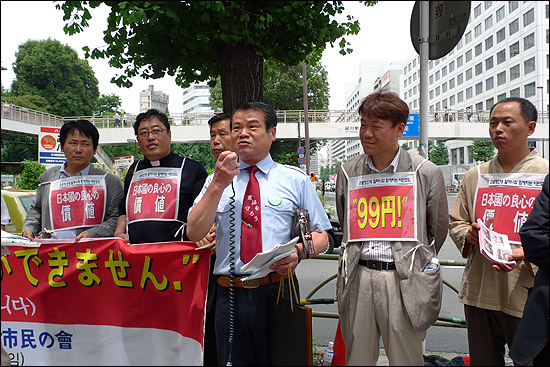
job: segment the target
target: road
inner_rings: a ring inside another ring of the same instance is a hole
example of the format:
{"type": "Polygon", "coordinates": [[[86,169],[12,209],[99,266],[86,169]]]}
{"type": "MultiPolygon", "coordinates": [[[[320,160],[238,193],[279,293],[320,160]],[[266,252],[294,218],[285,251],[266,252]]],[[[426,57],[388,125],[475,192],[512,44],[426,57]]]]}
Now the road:
{"type": "MultiPolygon", "coordinates": [[[[466,328],[432,326],[428,330],[425,342],[425,350],[431,352],[444,352],[462,354],[468,353],[466,328]]],[[[301,299],[305,298],[317,285],[337,272],[337,260],[321,260],[311,259],[302,262],[296,271],[300,282],[301,299]]],[[[317,339],[314,344],[327,346],[329,341],[333,341],[338,321],[337,319],[316,318],[312,322],[312,336],[317,339]]],[[[444,285],[442,305],[440,316],[457,317],[464,319],[463,305],[458,302],[457,294],[448,287],[444,285]]],[[[442,274],[444,279],[458,289],[460,288],[463,271],[463,267],[456,267],[442,266],[442,274]]],[[[443,260],[463,260],[452,240],[448,236],[440,251],[439,258],[443,260]]],[[[317,292],[312,298],[336,298],[336,293],[335,287],[336,281],[332,280],[317,292]]],[[[337,312],[337,303],[330,305],[311,305],[312,311],[337,312]]],[[[334,192],[325,192],[325,207],[334,206],[334,192]]],[[[449,209],[455,201],[456,193],[447,194],[449,209]]],[[[333,253],[338,254],[338,248],[333,253]]]]}

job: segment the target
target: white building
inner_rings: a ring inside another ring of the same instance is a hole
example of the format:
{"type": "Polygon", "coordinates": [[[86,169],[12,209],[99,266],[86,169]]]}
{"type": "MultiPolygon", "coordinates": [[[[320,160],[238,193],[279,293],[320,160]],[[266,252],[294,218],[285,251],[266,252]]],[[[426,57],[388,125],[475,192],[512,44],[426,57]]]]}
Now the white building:
{"type": "Polygon", "coordinates": [[[183,91],[183,114],[192,114],[213,115],[214,113],[210,105],[209,99],[210,95],[210,87],[204,82],[200,82],[202,83],[192,85],[183,91]]]}
{"type": "Polygon", "coordinates": [[[140,112],[144,112],[152,108],[156,109],[161,112],[165,113],[168,107],[169,100],[169,96],[161,91],[154,91],[154,85],[149,85],[148,89],[144,90],[140,93],[140,112]]]}
{"type": "MultiPolygon", "coordinates": [[[[359,66],[359,76],[357,84],[347,84],[345,88],[346,98],[346,110],[351,112],[344,115],[345,117],[338,121],[357,121],[356,113],[361,103],[365,97],[374,91],[378,90],[382,90],[394,92],[400,95],[400,77],[404,63],[390,63],[382,61],[362,61],[359,66]]],[[[328,154],[328,160],[329,164],[333,165],[340,161],[347,161],[363,153],[363,149],[358,139],[352,140],[335,140],[329,141],[328,154]]],[[[359,125],[357,125],[357,138],[359,135],[359,125]]]]}
{"type": "MultiPolygon", "coordinates": [[[[430,113],[437,113],[436,120],[443,121],[446,107],[455,120],[466,119],[466,110],[471,108],[473,121],[487,119],[489,109],[498,101],[508,97],[520,97],[528,99],[537,107],[539,114],[539,124],[544,119],[548,124],[549,97],[549,3],[537,1],[472,1],[471,13],[468,25],[462,38],[451,52],[439,60],[429,60],[429,105],[430,113]]],[[[408,60],[403,70],[402,84],[403,93],[402,97],[413,111],[419,109],[419,56],[415,53],[408,60]]],[[[451,140],[446,142],[454,162],[472,163],[468,147],[472,141],[451,140]]],[[[548,142],[531,142],[544,157],[548,158],[548,142]]]]}

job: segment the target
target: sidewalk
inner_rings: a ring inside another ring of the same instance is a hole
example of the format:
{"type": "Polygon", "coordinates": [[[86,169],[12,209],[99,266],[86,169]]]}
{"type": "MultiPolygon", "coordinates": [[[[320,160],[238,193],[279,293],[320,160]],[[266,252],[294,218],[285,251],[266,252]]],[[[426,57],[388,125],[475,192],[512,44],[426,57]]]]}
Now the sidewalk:
{"type": "MultiPolygon", "coordinates": [[[[437,352],[426,351],[424,355],[430,355],[435,354],[449,360],[453,359],[453,358],[461,355],[457,353],[437,352]]],[[[380,348],[380,355],[378,360],[375,366],[389,366],[389,362],[387,357],[383,348],[380,348]]],[[[322,359],[324,352],[324,347],[317,346],[318,355],[321,357],[316,359],[314,354],[314,359],[313,366],[322,366],[322,359]]],[[[513,366],[513,361],[506,355],[505,362],[505,366],[513,366]]]]}

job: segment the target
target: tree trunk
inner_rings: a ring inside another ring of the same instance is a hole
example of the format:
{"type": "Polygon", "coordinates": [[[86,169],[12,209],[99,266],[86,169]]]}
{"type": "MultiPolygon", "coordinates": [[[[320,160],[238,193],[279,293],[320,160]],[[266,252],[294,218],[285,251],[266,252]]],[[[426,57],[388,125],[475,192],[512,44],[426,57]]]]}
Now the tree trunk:
{"type": "Polygon", "coordinates": [[[255,50],[249,46],[228,44],[223,46],[220,61],[220,69],[222,89],[223,109],[224,112],[231,114],[238,105],[244,101],[261,101],[263,98],[263,58],[256,54],[255,50]]]}

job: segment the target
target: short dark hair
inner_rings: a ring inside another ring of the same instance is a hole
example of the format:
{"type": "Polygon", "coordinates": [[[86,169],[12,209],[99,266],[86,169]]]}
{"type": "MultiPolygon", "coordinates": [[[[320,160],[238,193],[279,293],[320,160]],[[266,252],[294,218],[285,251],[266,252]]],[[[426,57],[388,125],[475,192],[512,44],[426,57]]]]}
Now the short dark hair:
{"type": "Polygon", "coordinates": [[[409,116],[409,109],[407,104],[402,100],[399,97],[396,93],[390,92],[374,92],[364,98],[358,109],[358,112],[360,116],[366,115],[385,120],[391,120],[393,128],[400,123],[406,124],[409,116]]]}
{"type": "Polygon", "coordinates": [[[524,121],[527,125],[531,121],[537,121],[538,115],[536,108],[533,103],[526,99],[518,97],[509,97],[501,100],[496,103],[491,107],[490,112],[490,116],[494,109],[498,104],[510,102],[517,102],[520,104],[520,108],[521,114],[524,119],[524,121]]]}
{"type": "Polygon", "coordinates": [[[211,131],[213,124],[219,121],[223,120],[228,119],[231,121],[231,116],[228,114],[223,112],[215,115],[211,118],[209,119],[208,124],[211,131]]]}
{"type": "Polygon", "coordinates": [[[267,104],[263,102],[257,101],[246,101],[240,103],[235,109],[232,114],[231,119],[231,127],[233,122],[233,117],[236,112],[240,110],[258,109],[263,112],[266,129],[269,133],[269,130],[277,125],[277,117],[274,108],[267,104]]]}
{"type": "Polygon", "coordinates": [[[145,112],[140,113],[136,118],[136,120],[133,126],[136,137],[138,135],[138,131],[141,121],[149,119],[153,117],[157,117],[165,126],[168,132],[169,130],[170,132],[170,126],[167,115],[158,111],[157,109],[150,109],[145,112]]]}
{"type": "Polygon", "coordinates": [[[96,127],[88,120],[82,119],[76,120],[70,120],[64,123],[61,128],[59,135],[59,140],[61,145],[63,147],[69,133],[75,130],[79,131],[83,135],[91,139],[93,144],[93,149],[97,149],[99,138],[99,133],[96,127]]]}

